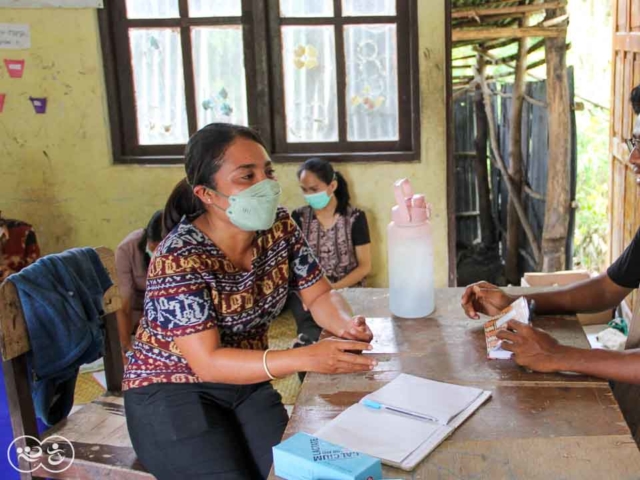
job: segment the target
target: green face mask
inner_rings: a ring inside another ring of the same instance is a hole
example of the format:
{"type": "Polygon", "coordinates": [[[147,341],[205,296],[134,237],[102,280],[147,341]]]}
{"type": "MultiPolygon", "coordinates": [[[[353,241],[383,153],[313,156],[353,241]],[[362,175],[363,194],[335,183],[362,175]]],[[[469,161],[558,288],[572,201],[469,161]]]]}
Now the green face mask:
{"type": "Polygon", "coordinates": [[[218,206],[226,213],[232,223],[239,228],[245,231],[250,231],[267,230],[272,226],[275,220],[280,199],[281,191],[281,187],[277,181],[268,179],[259,182],[237,194],[229,196],[212,189],[216,194],[229,199],[230,206],[225,210],[218,206]]]}

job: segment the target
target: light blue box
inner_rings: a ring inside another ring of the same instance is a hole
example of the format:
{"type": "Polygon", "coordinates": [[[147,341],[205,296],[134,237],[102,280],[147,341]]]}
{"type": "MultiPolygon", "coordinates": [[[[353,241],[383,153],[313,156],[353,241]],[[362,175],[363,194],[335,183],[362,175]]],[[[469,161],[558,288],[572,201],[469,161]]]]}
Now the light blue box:
{"type": "Polygon", "coordinates": [[[339,446],[304,433],[297,433],[273,448],[274,471],[277,476],[286,480],[380,480],[382,476],[381,463],[379,459],[339,446]]]}

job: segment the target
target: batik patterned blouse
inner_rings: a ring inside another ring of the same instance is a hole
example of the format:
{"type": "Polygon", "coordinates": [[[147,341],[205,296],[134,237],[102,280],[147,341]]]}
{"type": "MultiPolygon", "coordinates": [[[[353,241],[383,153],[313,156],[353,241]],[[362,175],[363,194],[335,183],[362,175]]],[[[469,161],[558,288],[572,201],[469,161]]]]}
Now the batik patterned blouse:
{"type": "MultiPolygon", "coordinates": [[[[355,247],[370,244],[370,236],[365,212],[356,208],[348,207],[344,215],[339,214],[333,226],[326,230],[320,223],[310,205],[296,209],[292,214],[293,219],[300,227],[304,236],[330,281],[335,284],[353,271],[358,265],[355,247]]],[[[364,280],[353,286],[360,287],[365,285],[365,281],[364,280]]]]}
{"type": "Polygon", "coordinates": [[[257,232],[253,250],[252,268],[248,272],[236,268],[221,250],[189,221],[184,220],[161,242],[151,262],[148,275],[144,309],[145,314],[138,328],[132,350],[129,354],[123,381],[123,391],[155,383],[192,383],[201,381],[190,368],[173,340],[178,337],[194,334],[209,329],[218,329],[222,347],[263,350],[268,347],[267,331],[271,322],[282,310],[290,291],[300,291],[313,285],[323,277],[323,272],[305,241],[300,230],[285,209],[279,208],[275,223],[269,230],[257,232]]]}

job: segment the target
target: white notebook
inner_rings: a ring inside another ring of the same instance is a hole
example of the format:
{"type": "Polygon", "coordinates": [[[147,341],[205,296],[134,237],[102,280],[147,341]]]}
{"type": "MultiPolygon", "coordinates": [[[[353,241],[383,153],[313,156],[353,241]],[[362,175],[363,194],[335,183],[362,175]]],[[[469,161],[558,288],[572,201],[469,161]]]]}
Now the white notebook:
{"type": "Polygon", "coordinates": [[[491,396],[491,392],[475,388],[442,383],[406,374],[402,374],[385,386],[366,396],[358,403],[350,407],[314,434],[321,439],[379,458],[383,463],[406,470],[411,470],[446,438],[491,396]]]}

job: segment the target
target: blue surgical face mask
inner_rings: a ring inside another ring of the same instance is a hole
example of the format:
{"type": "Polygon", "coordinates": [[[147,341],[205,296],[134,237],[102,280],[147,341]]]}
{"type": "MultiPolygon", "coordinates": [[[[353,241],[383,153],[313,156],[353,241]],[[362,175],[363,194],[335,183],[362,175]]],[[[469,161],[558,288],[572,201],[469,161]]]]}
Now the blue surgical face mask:
{"type": "Polygon", "coordinates": [[[229,199],[229,206],[226,210],[218,207],[225,212],[232,223],[239,228],[245,231],[251,231],[266,230],[272,227],[275,220],[280,199],[281,191],[280,185],[277,181],[270,179],[266,179],[240,192],[240,193],[228,196],[212,189],[216,194],[229,199]]]}
{"type": "Polygon", "coordinates": [[[320,210],[324,208],[328,205],[330,201],[332,196],[327,193],[327,191],[324,191],[313,194],[303,195],[308,204],[315,210],[320,210]]]}

